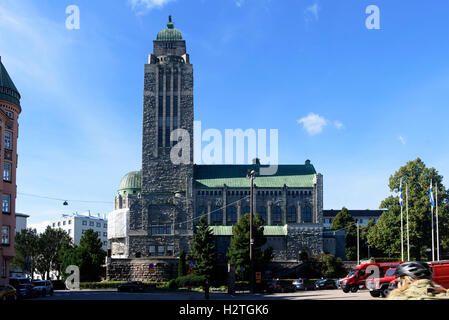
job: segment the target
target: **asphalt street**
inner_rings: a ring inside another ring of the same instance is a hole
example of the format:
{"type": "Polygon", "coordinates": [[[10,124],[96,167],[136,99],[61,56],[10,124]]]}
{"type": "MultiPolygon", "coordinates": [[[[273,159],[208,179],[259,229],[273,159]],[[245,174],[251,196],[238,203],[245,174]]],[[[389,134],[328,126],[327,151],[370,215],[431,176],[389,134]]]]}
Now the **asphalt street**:
{"type": "MultiPolygon", "coordinates": [[[[62,291],[56,290],[53,296],[41,297],[32,300],[204,300],[204,293],[196,292],[164,292],[132,293],[118,292],[115,290],[89,290],[67,291],[62,291]]],[[[327,290],[299,291],[292,293],[258,294],[238,293],[232,296],[226,293],[210,293],[210,300],[384,300],[381,298],[374,298],[370,296],[369,291],[362,290],[356,293],[345,293],[337,289],[335,290],[327,290]]]]}

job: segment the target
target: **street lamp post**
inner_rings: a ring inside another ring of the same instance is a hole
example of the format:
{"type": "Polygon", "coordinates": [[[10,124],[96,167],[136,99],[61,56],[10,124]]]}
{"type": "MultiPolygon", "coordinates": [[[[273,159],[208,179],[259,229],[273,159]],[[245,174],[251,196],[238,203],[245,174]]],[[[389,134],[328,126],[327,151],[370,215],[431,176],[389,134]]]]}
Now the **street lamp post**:
{"type": "Polygon", "coordinates": [[[249,232],[250,236],[249,252],[250,266],[250,291],[253,295],[254,291],[254,271],[253,250],[254,243],[253,234],[253,214],[254,208],[253,204],[254,188],[254,179],[256,174],[255,170],[250,170],[249,172],[248,170],[247,178],[249,178],[251,183],[250,186],[250,228],[249,232]]]}

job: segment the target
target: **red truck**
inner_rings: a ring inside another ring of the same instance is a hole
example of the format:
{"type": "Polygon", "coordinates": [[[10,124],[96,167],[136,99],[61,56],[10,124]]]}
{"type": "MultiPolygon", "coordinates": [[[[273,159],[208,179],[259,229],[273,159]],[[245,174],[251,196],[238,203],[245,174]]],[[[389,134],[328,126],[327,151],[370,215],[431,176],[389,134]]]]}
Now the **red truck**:
{"type": "Polygon", "coordinates": [[[352,292],[356,292],[360,289],[365,287],[366,279],[383,278],[387,270],[393,267],[396,267],[403,262],[384,262],[382,263],[368,263],[359,265],[353,268],[346,277],[340,280],[340,285],[344,293],[352,292]]]}
{"type": "Polygon", "coordinates": [[[395,274],[396,270],[396,266],[388,269],[385,273],[383,277],[371,278],[366,280],[366,288],[369,290],[372,297],[387,297],[389,293],[390,289],[390,283],[396,279],[395,274]]]}

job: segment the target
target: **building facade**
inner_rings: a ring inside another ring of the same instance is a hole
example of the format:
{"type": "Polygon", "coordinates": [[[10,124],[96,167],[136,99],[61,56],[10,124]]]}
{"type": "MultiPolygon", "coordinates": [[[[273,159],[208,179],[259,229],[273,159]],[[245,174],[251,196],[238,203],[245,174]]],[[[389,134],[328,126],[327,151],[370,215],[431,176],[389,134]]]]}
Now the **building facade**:
{"type": "MultiPolygon", "coordinates": [[[[111,280],[168,280],[175,275],[178,256],[181,250],[189,251],[189,244],[193,237],[194,227],[202,213],[206,215],[215,237],[218,263],[226,264],[226,253],[232,234],[232,227],[242,215],[249,212],[250,181],[246,177],[248,170],[254,170],[259,173],[264,166],[258,159],[247,165],[193,165],[193,69],[181,32],[175,29],[170,17],[167,28],[159,32],[153,44],[154,48],[144,69],[142,169],[125,174],[120,184],[113,211],[109,215],[108,236],[112,251],[107,264],[107,278],[111,280]],[[178,144],[190,146],[188,155],[177,149],[178,144]],[[178,162],[172,161],[174,152],[185,160],[178,162]],[[184,129],[181,133],[175,129],[184,129]]],[[[265,222],[264,233],[268,240],[266,245],[274,249],[275,260],[298,262],[301,254],[316,254],[323,252],[323,179],[308,159],[303,165],[279,165],[276,174],[268,176],[257,175],[255,179],[255,209],[265,222]]]]}
{"type": "Polygon", "coordinates": [[[79,245],[80,240],[86,230],[93,229],[97,234],[103,245],[103,250],[108,250],[107,232],[108,224],[106,218],[101,216],[100,214],[96,215],[91,215],[89,211],[85,213],[74,213],[69,215],[65,214],[59,219],[50,222],[50,226],[55,229],[61,229],[67,232],[72,239],[75,245],[79,245]]]}
{"type": "Polygon", "coordinates": [[[1,154],[0,161],[0,165],[3,170],[3,178],[0,183],[0,192],[2,199],[2,212],[0,215],[1,237],[0,250],[0,284],[8,283],[8,279],[10,271],[10,264],[14,256],[14,234],[16,226],[15,201],[16,197],[16,180],[17,160],[18,118],[21,111],[20,100],[21,96],[10,77],[0,58],[0,134],[3,139],[3,143],[0,149],[1,154]]]}
{"type": "MultiPolygon", "coordinates": [[[[376,224],[380,216],[387,210],[373,210],[368,209],[364,210],[348,210],[348,213],[351,214],[355,222],[360,224],[360,226],[365,226],[369,220],[373,220],[376,224]]],[[[334,217],[342,210],[334,209],[330,209],[328,210],[323,210],[323,225],[325,229],[329,229],[332,224],[334,217]]]]}
{"type": "Polygon", "coordinates": [[[30,216],[22,213],[17,213],[17,211],[15,215],[16,217],[16,222],[15,229],[15,233],[19,233],[23,230],[27,228],[27,220],[29,217],[30,216]]]}

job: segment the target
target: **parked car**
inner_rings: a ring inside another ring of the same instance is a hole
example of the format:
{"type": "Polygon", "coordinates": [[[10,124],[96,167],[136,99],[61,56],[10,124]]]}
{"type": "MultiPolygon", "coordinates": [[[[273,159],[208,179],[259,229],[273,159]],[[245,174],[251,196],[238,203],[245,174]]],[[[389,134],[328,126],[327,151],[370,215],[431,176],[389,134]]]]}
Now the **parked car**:
{"type": "Polygon", "coordinates": [[[316,281],[315,284],[316,289],[337,289],[337,286],[335,281],[336,280],[327,278],[325,279],[321,279],[316,281]]]}
{"type": "Polygon", "coordinates": [[[142,282],[138,281],[129,281],[117,287],[118,292],[144,292],[144,285],[142,282]]]}
{"type": "Polygon", "coordinates": [[[16,287],[17,295],[18,299],[24,299],[31,298],[35,297],[39,295],[39,292],[36,290],[35,289],[33,284],[29,283],[23,283],[25,284],[20,284],[16,287]]]}
{"type": "Polygon", "coordinates": [[[315,286],[314,282],[308,279],[302,278],[295,280],[291,283],[296,286],[296,290],[305,290],[303,291],[310,290],[315,290],[315,286]]]}
{"type": "Polygon", "coordinates": [[[275,292],[279,292],[283,293],[288,292],[295,292],[296,290],[296,284],[295,286],[292,282],[285,280],[272,280],[274,281],[269,281],[267,284],[267,292],[271,293],[275,292]]]}
{"type": "Polygon", "coordinates": [[[34,287],[34,290],[40,295],[44,297],[48,294],[51,296],[53,296],[53,286],[50,280],[33,280],[32,283],[34,287]]]}
{"type": "Polygon", "coordinates": [[[0,301],[14,300],[18,300],[17,299],[16,289],[13,286],[9,285],[2,285],[4,286],[0,286],[0,301]]]}

